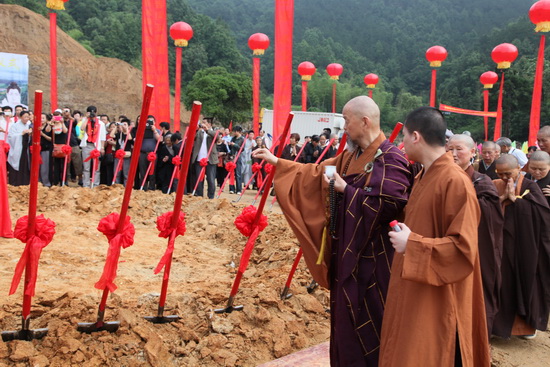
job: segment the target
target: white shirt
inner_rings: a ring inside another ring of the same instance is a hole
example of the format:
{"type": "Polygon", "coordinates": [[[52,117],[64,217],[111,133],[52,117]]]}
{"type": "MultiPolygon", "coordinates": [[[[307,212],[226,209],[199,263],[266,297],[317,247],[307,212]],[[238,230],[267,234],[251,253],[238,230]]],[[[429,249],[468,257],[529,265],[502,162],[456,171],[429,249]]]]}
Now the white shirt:
{"type": "MultiPolygon", "coordinates": [[[[101,149],[103,144],[102,144],[106,139],[106,129],[104,123],[98,118],[96,118],[96,123],[99,123],[99,127],[100,127],[98,140],[96,143],[96,147],[97,149],[101,149]]],[[[81,141],[80,147],[86,147],[88,138],[86,128],[84,131],[84,135],[81,141]]],[[[81,127],[83,125],[87,122],[87,117],[82,118],[82,123],[81,127]]],[[[87,128],[87,123],[86,126],[87,128]]]]}
{"type": "Polygon", "coordinates": [[[525,153],[524,153],[520,150],[512,147],[508,153],[516,157],[520,166],[521,167],[525,166],[526,163],[527,165],[528,159],[525,153]]]}
{"type": "Polygon", "coordinates": [[[202,135],[202,141],[200,149],[197,157],[197,161],[199,161],[204,158],[208,158],[208,153],[207,140],[208,134],[203,130],[201,131],[202,135]]]}

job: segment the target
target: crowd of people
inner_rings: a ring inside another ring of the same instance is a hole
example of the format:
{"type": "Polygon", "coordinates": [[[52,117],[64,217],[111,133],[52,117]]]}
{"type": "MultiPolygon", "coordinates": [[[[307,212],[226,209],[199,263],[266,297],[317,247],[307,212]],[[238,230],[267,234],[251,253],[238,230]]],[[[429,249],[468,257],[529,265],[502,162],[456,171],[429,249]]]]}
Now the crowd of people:
{"type": "MultiPolygon", "coordinates": [[[[157,122],[153,115],[147,116],[143,142],[139,151],[134,153],[134,143],[140,118],[133,121],[121,114],[114,122],[107,114],[98,114],[96,106],[89,106],[84,113],[67,107],[41,115],[40,133],[41,161],[39,181],[45,186],[67,185],[71,182],[87,188],[99,185],[127,184],[131,158],[133,154],[139,154],[139,164],[133,188],[147,190],[160,190],[165,193],[172,192],[177,188],[177,175],[173,178],[175,165],[181,162],[183,144],[181,132],[171,132],[169,122],[157,122]],[[99,152],[99,157],[94,156],[93,150],[99,152]]],[[[186,188],[186,192],[204,196],[204,179],[207,184],[207,198],[214,198],[216,187],[221,187],[228,174],[227,165],[230,161],[235,164],[234,177],[227,186],[230,193],[240,194],[245,186],[256,188],[266,174],[264,167],[254,175],[253,165],[259,161],[252,159],[252,151],[262,147],[272,148],[272,137],[263,130],[257,137],[252,130],[246,131],[239,125],[231,129],[213,126],[211,119],[205,118],[200,123],[195,138],[186,188]],[[205,178],[197,184],[197,179],[204,166],[205,178]]],[[[8,181],[11,186],[28,185],[30,177],[31,144],[34,115],[22,105],[16,106],[14,112],[10,106],[5,106],[0,114],[0,141],[7,142],[8,181]]],[[[315,163],[320,156],[322,160],[335,156],[339,138],[328,129],[321,133],[304,139],[304,145],[300,144],[301,135],[293,133],[282,153],[283,158],[303,163],[315,163]]]]}

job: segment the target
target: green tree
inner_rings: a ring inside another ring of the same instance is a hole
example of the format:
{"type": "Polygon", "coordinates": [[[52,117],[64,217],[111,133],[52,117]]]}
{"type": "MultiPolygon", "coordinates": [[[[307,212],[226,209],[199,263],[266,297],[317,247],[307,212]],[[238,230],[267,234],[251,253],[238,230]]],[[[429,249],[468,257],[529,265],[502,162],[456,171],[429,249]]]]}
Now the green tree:
{"type": "Polygon", "coordinates": [[[230,121],[239,122],[250,121],[252,112],[252,83],[250,75],[246,73],[229,73],[225,68],[217,66],[204,69],[196,73],[188,86],[184,96],[184,101],[186,106],[191,106],[194,100],[202,102],[202,108],[203,114],[214,117],[220,121],[227,127],[230,121]]]}

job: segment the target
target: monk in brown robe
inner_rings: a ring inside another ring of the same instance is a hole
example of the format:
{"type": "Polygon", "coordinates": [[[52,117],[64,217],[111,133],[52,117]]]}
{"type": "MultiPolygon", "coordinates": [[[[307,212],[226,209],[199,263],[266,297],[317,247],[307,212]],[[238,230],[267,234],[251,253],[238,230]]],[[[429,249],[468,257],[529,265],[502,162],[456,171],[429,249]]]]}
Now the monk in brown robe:
{"type": "Polygon", "coordinates": [[[488,331],[488,339],[491,335],[493,320],[498,311],[501,280],[502,236],[504,220],[498,193],[491,179],[486,175],[474,170],[472,163],[476,150],[475,143],[471,137],[463,134],[452,135],[446,147],[453,155],[454,160],[469,176],[473,184],[481,211],[481,217],[478,229],[478,249],[479,253],[488,331]]]}
{"type": "Polygon", "coordinates": [[[343,113],[349,148],[337,157],[325,160],[322,164],[301,164],[273,157],[266,149],[258,149],[254,155],[276,166],[275,180],[277,189],[277,197],[284,214],[302,246],[307,265],[314,278],[320,285],[331,289],[331,337],[330,352],[331,366],[356,367],[378,366],[381,327],[393,253],[393,249],[388,239],[389,222],[398,217],[407,201],[412,177],[403,153],[387,141],[380,129],[380,112],[373,100],[364,95],[353,99],[344,106],[343,113]],[[336,166],[336,172],[331,180],[323,173],[326,165],[336,166]]]}
{"type": "Polygon", "coordinates": [[[499,157],[500,153],[500,148],[497,144],[492,141],[485,141],[482,145],[481,154],[482,158],[479,163],[478,170],[479,172],[488,176],[492,179],[497,179],[498,177],[495,171],[495,160],[499,157]],[[498,146],[498,151],[496,150],[498,146]]]}
{"type": "Polygon", "coordinates": [[[550,211],[547,201],[538,185],[520,174],[520,167],[516,157],[509,155],[504,155],[497,160],[497,173],[501,179],[494,181],[504,210],[505,222],[503,235],[504,245],[502,264],[502,280],[500,309],[495,319],[493,330],[493,334],[503,337],[508,337],[516,335],[532,338],[536,336],[536,330],[546,330],[548,323],[550,304],[550,231],[548,227],[550,220],[550,211]]]}
{"type": "Polygon", "coordinates": [[[379,366],[388,367],[428,366],[447,367],[455,366],[482,367],[490,365],[490,360],[478,247],[477,242],[480,211],[474,188],[470,179],[464,171],[454,163],[451,153],[445,153],[445,140],[446,122],[440,111],[430,107],[422,107],[408,114],[404,127],[404,147],[409,158],[422,164],[424,168],[416,177],[405,213],[404,223],[399,223],[400,231],[391,231],[389,235],[396,252],[394,258],[383,323],[380,361],[379,366]]]}
{"type": "Polygon", "coordinates": [[[550,155],[544,151],[540,150],[532,153],[530,157],[529,162],[528,172],[525,177],[537,183],[537,184],[543,193],[546,198],[550,207],[550,155]]]}

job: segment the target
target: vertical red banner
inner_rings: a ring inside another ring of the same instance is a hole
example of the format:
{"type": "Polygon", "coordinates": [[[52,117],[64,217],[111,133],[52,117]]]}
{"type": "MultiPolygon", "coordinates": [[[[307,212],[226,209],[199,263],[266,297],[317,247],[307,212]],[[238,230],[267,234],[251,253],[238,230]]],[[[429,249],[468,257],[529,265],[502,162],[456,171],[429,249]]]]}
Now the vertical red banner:
{"type": "Polygon", "coordinates": [[[170,101],[168,63],[168,37],[166,13],[166,1],[152,0],[142,0],[142,58],[143,90],[144,92],[147,84],[151,84],[155,86],[149,114],[155,115],[157,121],[170,121],[170,101]]]}
{"type": "Polygon", "coordinates": [[[540,127],[540,114],[542,94],[542,89],[544,68],[545,36],[542,34],[540,41],[534,81],[534,85],[532,97],[532,102],[530,118],[528,144],[531,146],[536,145],[538,131],[540,127]]]}
{"type": "Polygon", "coordinates": [[[502,72],[501,80],[500,84],[498,100],[497,105],[497,115],[495,125],[493,141],[495,141],[499,138],[501,137],[502,123],[502,110],[503,98],[504,76],[504,72],[502,72]]]}
{"type": "MultiPolygon", "coordinates": [[[[489,91],[488,89],[484,89],[483,93],[484,99],[484,112],[488,112],[489,104],[489,91]]],[[[489,140],[488,139],[488,116],[484,116],[484,123],[485,141],[489,140]]]]}
{"type": "Polygon", "coordinates": [[[255,136],[259,136],[259,114],[260,92],[260,57],[253,57],[253,129],[255,136]]]}
{"type": "Polygon", "coordinates": [[[436,85],[437,73],[437,69],[432,69],[431,87],[430,94],[430,105],[431,107],[435,107],[436,101],[436,85]]]}
{"type": "Polygon", "coordinates": [[[307,92],[308,82],[306,81],[302,81],[302,111],[307,111],[307,92]]]}
{"type": "Polygon", "coordinates": [[[57,108],[57,42],[56,31],[57,25],[56,18],[56,13],[52,11],[49,13],[50,27],[50,97],[51,111],[55,111],[57,108]]]}
{"type": "Polygon", "coordinates": [[[282,133],[288,114],[291,109],[292,77],[292,57],[293,35],[294,9],[294,0],[275,0],[275,48],[274,77],[273,136],[277,137],[282,133]]]}

